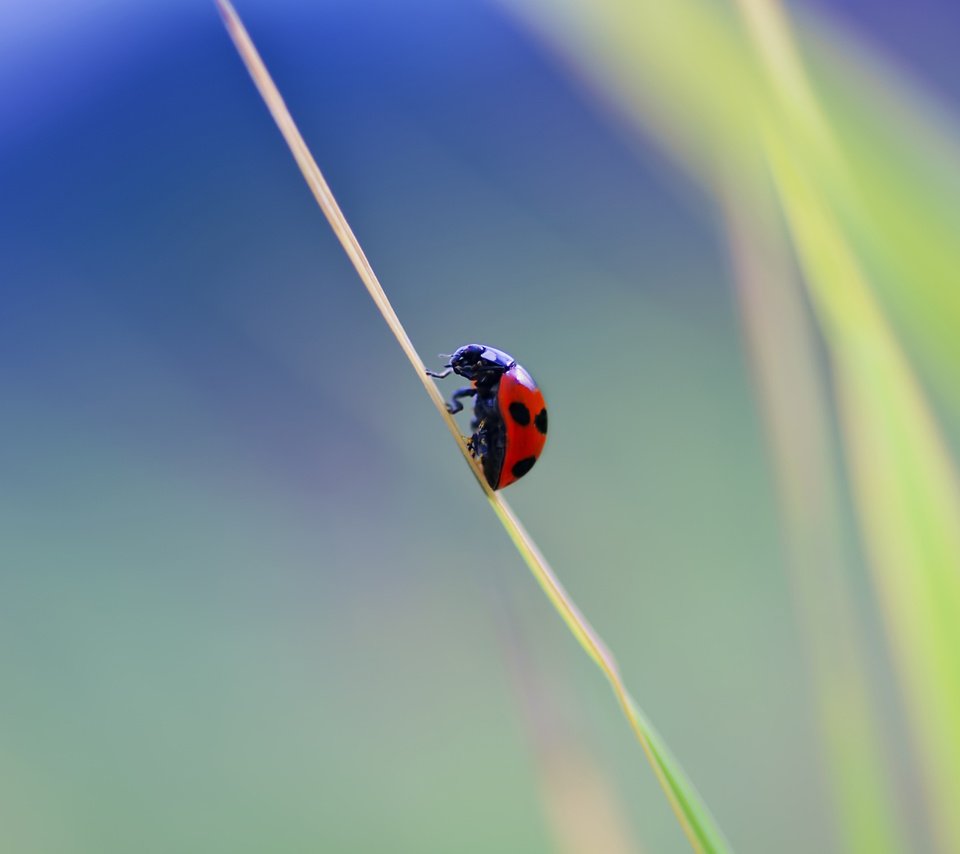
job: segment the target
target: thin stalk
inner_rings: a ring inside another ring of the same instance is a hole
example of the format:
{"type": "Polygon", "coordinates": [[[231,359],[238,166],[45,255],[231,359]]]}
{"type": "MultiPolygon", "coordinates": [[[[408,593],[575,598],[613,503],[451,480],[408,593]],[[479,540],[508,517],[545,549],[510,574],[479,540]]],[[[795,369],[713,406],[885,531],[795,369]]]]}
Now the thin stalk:
{"type": "Polygon", "coordinates": [[[630,726],[648,759],[678,821],[692,848],[699,852],[725,852],[729,847],[700,797],[628,691],[621,677],[616,661],[599,636],[581,613],[532,539],[501,495],[490,488],[477,462],[472,456],[436,385],[426,374],[426,367],[410,340],[359,243],[343,214],[238,15],[228,0],[215,0],[230,36],[267,107],[279,128],[318,204],[356,269],[365,287],[393,333],[434,405],[447,426],[491,506],[537,581],[578,642],[608,679],[630,726]]]}

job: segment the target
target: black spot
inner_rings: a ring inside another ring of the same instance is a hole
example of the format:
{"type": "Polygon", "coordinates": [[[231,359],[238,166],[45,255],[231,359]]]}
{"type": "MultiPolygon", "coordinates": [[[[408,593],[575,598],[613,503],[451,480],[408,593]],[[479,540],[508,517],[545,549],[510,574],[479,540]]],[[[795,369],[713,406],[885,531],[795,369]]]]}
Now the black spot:
{"type": "Polygon", "coordinates": [[[536,462],[536,457],[532,456],[529,456],[518,461],[512,468],[512,473],[514,477],[519,479],[529,472],[536,462]]]}
{"type": "Polygon", "coordinates": [[[534,420],[535,427],[541,434],[546,435],[548,423],[547,416],[547,412],[544,407],[537,415],[534,420]]]}
{"type": "Polygon", "coordinates": [[[510,414],[515,421],[522,426],[528,425],[531,419],[530,412],[527,406],[520,402],[514,402],[509,405],[509,410],[510,414]]]}

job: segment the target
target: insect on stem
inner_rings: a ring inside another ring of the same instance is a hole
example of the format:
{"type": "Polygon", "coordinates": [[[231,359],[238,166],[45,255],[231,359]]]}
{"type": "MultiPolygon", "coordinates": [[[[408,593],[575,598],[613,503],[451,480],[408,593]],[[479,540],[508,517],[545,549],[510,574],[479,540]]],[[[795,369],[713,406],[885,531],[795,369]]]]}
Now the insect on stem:
{"type": "Polygon", "coordinates": [[[492,507],[538,583],[579,643],[608,679],[631,728],[644,751],[684,833],[694,851],[721,852],[730,850],[719,829],[680,766],[671,757],[627,690],[613,656],[579,610],[534,542],[503,497],[492,489],[479,464],[471,454],[435,383],[430,379],[426,368],[398,318],[357,239],[346,220],[246,30],[229,0],[215,0],[228,32],[256,86],[289,147],[313,195],[429,396],[451,432],[492,507]]]}

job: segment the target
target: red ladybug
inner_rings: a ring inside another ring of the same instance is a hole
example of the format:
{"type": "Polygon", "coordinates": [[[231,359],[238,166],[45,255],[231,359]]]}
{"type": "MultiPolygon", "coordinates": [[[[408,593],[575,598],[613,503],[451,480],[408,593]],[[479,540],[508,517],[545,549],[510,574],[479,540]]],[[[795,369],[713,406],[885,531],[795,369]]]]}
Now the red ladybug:
{"type": "Polygon", "coordinates": [[[547,432],[547,412],[543,395],[529,373],[510,356],[502,351],[481,344],[470,344],[458,348],[440,372],[426,371],[430,377],[443,378],[453,372],[469,380],[472,385],[455,391],[447,408],[451,414],[463,410],[460,398],[474,396],[474,417],[470,426],[475,430],[468,446],[472,454],[480,460],[485,477],[491,488],[495,490],[508,486],[529,472],[543,451],[547,432]]]}

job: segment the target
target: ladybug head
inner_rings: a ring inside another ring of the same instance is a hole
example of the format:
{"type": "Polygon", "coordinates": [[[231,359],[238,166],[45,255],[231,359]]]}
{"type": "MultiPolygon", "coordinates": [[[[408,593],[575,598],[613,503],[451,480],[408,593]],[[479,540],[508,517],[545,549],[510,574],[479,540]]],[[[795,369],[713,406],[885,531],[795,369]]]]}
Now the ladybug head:
{"type": "Polygon", "coordinates": [[[503,352],[484,345],[470,344],[459,348],[450,357],[449,366],[455,373],[473,381],[480,381],[486,378],[497,378],[515,364],[514,360],[503,352]]]}
{"type": "Polygon", "coordinates": [[[466,344],[454,353],[450,358],[450,367],[462,377],[472,380],[486,373],[501,374],[515,364],[513,359],[505,353],[483,344],[466,344]]]}
{"type": "Polygon", "coordinates": [[[458,348],[449,358],[449,366],[458,374],[467,376],[466,372],[471,371],[479,366],[483,360],[483,353],[486,348],[481,345],[471,344],[458,348]]]}

